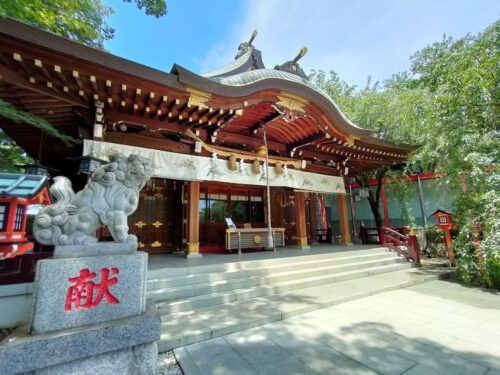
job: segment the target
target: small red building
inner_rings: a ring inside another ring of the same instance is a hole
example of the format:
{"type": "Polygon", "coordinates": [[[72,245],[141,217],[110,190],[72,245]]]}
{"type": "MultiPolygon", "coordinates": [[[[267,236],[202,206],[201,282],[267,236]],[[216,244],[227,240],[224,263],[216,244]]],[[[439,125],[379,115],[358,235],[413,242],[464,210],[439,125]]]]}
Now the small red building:
{"type": "Polygon", "coordinates": [[[450,231],[456,228],[456,224],[452,223],[452,214],[443,210],[438,210],[432,214],[431,217],[436,218],[438,222],[437,224],[438,228],[444,231],[446,244],[450,260],[451,265],[454,266],[456,262],[454,252],[452,246],[452,242],[451,235],[450,231]]]}
{"type": "Polygon", "coordinates": [[[11,258],[21,255],[28,251],[33,249],[33,243],[27,240],[26,235],[26,228],[27,210],[29,205],[38,204],[50,204],[50,200],[47,188],[47,177],[38,175],[28,175],[20,174],[0,173],[0,260],[11,258]]]}
{"type": "Polygon", "coordinates": [[[452,214],[443,210],[438,210],[429,216],[436,218],[437,222],[438,222],[437,225],[440,229],[445,230],[455,229],[456,224],[453,224],[452,219],[452,214]]]}

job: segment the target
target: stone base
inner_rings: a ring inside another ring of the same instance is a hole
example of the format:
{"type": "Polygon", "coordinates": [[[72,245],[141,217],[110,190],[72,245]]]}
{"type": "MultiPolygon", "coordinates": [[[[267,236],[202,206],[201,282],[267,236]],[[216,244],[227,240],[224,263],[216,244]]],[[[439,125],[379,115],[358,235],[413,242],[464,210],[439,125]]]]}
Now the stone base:
{"type": "Polygon", "coordinates": [[[309,250],[312,248],[308,245],[296,245],[297,248],[301,250],[309,250]]]}
{"type": "Polygon", "coordinates": [[[198,253],[193,253],[189,254],[185,253],[184,256],[184,258],[189,259],[197,259],[202,258],[202,254],[198,253]]]}
{"type": "Polygon", "coordinates": [[[98,256],[103,256],[127,254],[134,254],[137,250],[137,242],[131,242],[121,243],[113,242],[99,242],[92,245],[77,245],[55,246],[53,256],[54,259],[67,258],[74,258],[98,256]]]}
{"type": "Polygon", "coordinates": [[[155,375],[157,350],[156,342],[161,336],[161,320],[155,305],[146,302],[147,254],[143,252],[136,252],[136,244],[99,243],[88,246],[57,246],[55,252],[55,259],[45,259],[37,262],[36,277],[33,295],[32,323],[15,331],[0,344],[0,375],[7,375],[60,375],[102,374],[107,375],[155,375]]]}
{"type": "Polygon", "coordinates": [[[140,251],[132,254],[106,255],[71,258],[47,259],[37,261],[35,287],[33,294],[33,307],[31,333],[35,334],[100,323],[107,321],[138,315],[144,313],[145,305],[147,262],[148,254],[140,251]],[[70,291],[76,289],[76,280],[85,270],[92,273],[93,277],[86,277],[83,282],[95,285],[107,285],[101,289],[97,286],[93,286],[93,295],[85,297],[75,291],[73,295],[70,291]],[[107,292],[105,297],[98,297],[99,293],[107,292]],[[89,301],[96,304],[89,307],[89,301]]]}
{"type": "Polygon", "coordinates": [[[137,375],[151,375],[156,373],[157,350],[156,342],[137,346],[123,350],[108,353],[60,365],[53,366],[43,369],[34,371],[34,375],[66,375],[70,374],[75,375],[97,374],[102,375],[132,374],[137,375]]]}
{"type": "Polygon", "coordinates": [[[26,374],[63,374],[67,375],[104,374],[123,375],[127,374],[154,375],[157,355],[156,342],[160,337],[161,321],[155,305],[149,302],[145,313],[141,315],[89,326],[69,329],[36,335],[29,335],[27,326],[16,330],[0,344],[0,374],[5,375],[26,374]]]}

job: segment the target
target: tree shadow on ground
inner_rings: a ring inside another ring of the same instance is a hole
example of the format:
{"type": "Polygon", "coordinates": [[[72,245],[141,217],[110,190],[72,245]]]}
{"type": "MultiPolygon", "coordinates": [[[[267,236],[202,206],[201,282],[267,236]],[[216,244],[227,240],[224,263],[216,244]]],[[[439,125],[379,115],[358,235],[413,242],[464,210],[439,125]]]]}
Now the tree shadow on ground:
{"type": "MultiPolygon", "coordinates": [[[[287,328],[287,321],[278,324],[272,332],[267,331],[266,336],[275,344],[287,351],[294,361],[301,361],[307,370],[306,372],[289,372],[289,374],[297,373],[324,374],[358,374],[365,373],[394,374],[424,374],[428,375],[437,374],[485,374],[491,369],[500,371],[500,358],[474,350],[468,351],[453,349],[453,343],[444,345],[439,342],[420,337],[409,337],[398,332],[389,324],[378,322],[364,322],[342,325],[334,333],[306,334],[308,322],[304,322],[304,327],[298,332],[292,327],[287,328]]],[[[255,340],[245,343],[251,346],[260,345],[269,346],[269,344],[255,340]]],[[[283,365],[278,357],[271,363],[278,368],[283,365]]],[[[312,326],[311,332],[317,331],[317,327],[312,326]]]]}
{"type": "MultiPolygon", "coordinates": [[[[492,346],[495,339],[495,332],[482,331],[476,340],[482,336],[487,338],[486,342],[461,341],[470,339],[461,331],[454,337],[405,320],[397,322],[397,315],[403,312],[383,308],[390,316],[385,319],[371,315],[375,311],[357,306],[356,301],[323,310],[321,316],[314,313],[239,332],[187,348],[190,352],[194,350],[192,357],[203,374],[287,374],[403,374],[407,375],[464,374],[500,374],[500,354],[496,355],[492,346]],[[349,313],[357,309],[355,316],[349,313]],[[396,322],[392,324],[392,313],[396,322]],[[355,307],[348,310],[348,305],[355,307]]],[[[457,301],[485,309],[490,309],[493,317],[500,304],[493,306],[497,293],[470,288],[454,282],[433,287],[422,284],[411,288],[411,292],[442,298],[441,303],[457,301]],[[456,296],[466,292],[466,299],[456,296]]],[[[375,296],[377,304],[387,299],[375,296]]],[[[492,326],[499,326],[499,320],[491,320],[492,326]]],[[[470,309],[469,314],[474,321],[474,309],[470,309]]],[[[459,318],[462,310],[455,312],[459,318]]]]}

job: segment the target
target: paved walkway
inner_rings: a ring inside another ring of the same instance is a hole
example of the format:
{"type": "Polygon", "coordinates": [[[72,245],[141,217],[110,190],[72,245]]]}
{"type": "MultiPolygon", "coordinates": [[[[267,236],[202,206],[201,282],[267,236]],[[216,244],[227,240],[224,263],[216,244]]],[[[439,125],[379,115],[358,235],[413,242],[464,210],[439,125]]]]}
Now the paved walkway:
{"type": "Polygon", "coordinates": [[[407,375],[464,374],[500,375],[500,293],[465,287],[460,284],[448,281],[432,281],[403,289],[384,293],[345,303],[281,321],[180,348],[174,351],[185,375],[206,374],[270,374],[274,375],[315,374],[403,374],[407,375]]]}

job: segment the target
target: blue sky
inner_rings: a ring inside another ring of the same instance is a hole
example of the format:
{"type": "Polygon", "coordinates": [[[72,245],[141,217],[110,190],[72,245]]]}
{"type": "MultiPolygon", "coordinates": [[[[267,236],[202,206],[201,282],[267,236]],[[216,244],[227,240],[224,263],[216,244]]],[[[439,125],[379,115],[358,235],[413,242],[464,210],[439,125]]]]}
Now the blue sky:
{"type": "Polygon", "coordinates": [[[132,4],[116,0],[103,0],[105,4],[115,8],[115,14],[109,18],[109,24],[115,28],[115,38],[105,43],[105,48],[113,54],[168,72],[174,62],[199,74],[229,63],[233,60],[239,43],[249,38],[254,28],[259,32],[254,44],[262,53],[265,65],[270,68],[293,58],[302,46],[308,46],[308,54],[300,61],[306,73],[313,69],[336,70],[347,83],[364,86],[369,75],[375,80],[390,78],[392,74],[409,69],[410,55],[432,42],[441,40],[443,34],[460,37],[469,32],[476,34],[500,17],[500,0],[407,0],[229,0],[167,0],[168,14],[160,19],[145,15],[132,4]]]}

